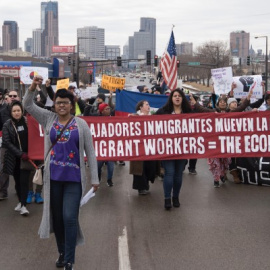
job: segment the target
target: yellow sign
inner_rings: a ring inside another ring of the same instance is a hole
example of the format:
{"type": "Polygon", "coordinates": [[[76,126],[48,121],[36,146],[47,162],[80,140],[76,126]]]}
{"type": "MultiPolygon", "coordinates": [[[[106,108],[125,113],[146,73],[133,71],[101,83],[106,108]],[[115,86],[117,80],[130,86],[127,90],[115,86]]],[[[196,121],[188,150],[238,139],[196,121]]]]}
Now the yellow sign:
{"type": "Polygon", "coordinates": [[[103,74],[102,79],[101,87],[110,91],[116,92],[114,91],[117,89],[123,90],[125,83],[125,79],[123,78],[115,77],[104,75],[103,74]]]}
{"type": "Polygon", "coordinates": [[[56,91],[60,89],[68,89],[69,85],[69,79],[61,79],[63,80],[58,80],[57,83],[56,91]]]}

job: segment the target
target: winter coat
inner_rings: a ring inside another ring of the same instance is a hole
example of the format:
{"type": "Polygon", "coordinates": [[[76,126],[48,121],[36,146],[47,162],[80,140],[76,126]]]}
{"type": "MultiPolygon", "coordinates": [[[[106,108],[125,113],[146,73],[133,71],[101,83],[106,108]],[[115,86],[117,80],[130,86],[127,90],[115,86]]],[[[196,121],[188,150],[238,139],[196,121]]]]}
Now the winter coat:
{"type": "Polygon", "coordinates": [[[4,157],[3,172],[9,175],[13,175],[14,173],[15,166],[16,162],[16,158],[20,158],[23,153],[20,149],[20,148],[16,139],[17,138],[17,134],[12,123],[12,119],[8,119],[5,123],[2,130],[2,135],[3,145],[2,147],[6,149],[4,157]]]}
{"type": "MultiPolygon", "coordinates": [[[[55,113],[42,108],[38,107],[33,101],[34,92],[28,90],[23,101],[23,105],[27,112],[31,114],[43,127],[44,131],[44,155],[46,155],[44,172],[43,179],[44,185],[43,189],[44,193],[44,197],[43,212],[41,224],[39,230],[39,234],[41,238],[48,238],[53,231],[52,220],[52,216],[50,206],[50,155],[47,154],[52,144],[50,138],[50,131],[52,127],[54,122],[58,119],[58,115],[55,113]]],[[[78,127],[79,137],[80,168],[81,177],[82,193],[82,198],[86,192],[86,173],[90,175],[90,177],[92,184],[99,184],[97,169],[97,163],[96,159],[95,152],[92,141],[92,136],[89,127],[85,121],[81,118],[75,117],[76,122],[78,127]],[[89,167],[86,168],[84,158],[84,152],[86,153],[87,161],[89,167]]],[[[78,224],[77,240],[77,244],[84,244],[84,239],[80,224],[78,224]]]]}

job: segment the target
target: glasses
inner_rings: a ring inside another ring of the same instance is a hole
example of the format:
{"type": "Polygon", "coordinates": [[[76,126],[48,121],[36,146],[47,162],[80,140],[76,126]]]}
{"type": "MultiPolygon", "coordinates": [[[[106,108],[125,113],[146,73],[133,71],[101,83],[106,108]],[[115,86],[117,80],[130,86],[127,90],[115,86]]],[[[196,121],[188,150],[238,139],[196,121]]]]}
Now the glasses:
{"type": "Polygon", "coordinates": [[[18,96],[16,95],[9,95],[10,98],[14,97],[15,98],[18,96]]]}
{"type": "Polygon", "coordinates": [[[55,102],[55,105],[61,105],[61,104],[65,106],[66,105],[71,104],[71,102],[69,101],[59,101],[55,102]]]}

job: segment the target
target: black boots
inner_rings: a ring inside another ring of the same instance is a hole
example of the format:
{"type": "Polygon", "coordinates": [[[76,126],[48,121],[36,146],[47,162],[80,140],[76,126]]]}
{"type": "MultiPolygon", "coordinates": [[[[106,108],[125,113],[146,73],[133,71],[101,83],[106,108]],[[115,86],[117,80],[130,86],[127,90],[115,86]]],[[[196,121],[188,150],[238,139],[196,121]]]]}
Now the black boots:
{"type": "Polygon", "coordinates": [[[174,197],[172,198],[173,206],[179,208],[177,207],[181,207],[180,206],[179,198],[178,197],[174,197]]]}
{"type": "Polygon", "coordinates": [[[171,199],[170,197],[169,199],[165,199],[165,203],[164,206],[166,210],[170,210],[172,208],[171,199]]]}
{"type": "Polygon", "coordinates": [[[61,253],[60,252],[59,257],[56,262],[56,267],[59,268],[63,268],[65,265],[64,259],[64,255],[65,254],[61,253]]]}
{"type": "Polygon", "coordinates": [[[165,203],[164,206],[166,210],[170,210],[172,207],[172,205],[177,208],[181,206],[180,205],[179,198],[177,197],[172,197],[172,200],[171,198],[165,199],[165,203]]]}

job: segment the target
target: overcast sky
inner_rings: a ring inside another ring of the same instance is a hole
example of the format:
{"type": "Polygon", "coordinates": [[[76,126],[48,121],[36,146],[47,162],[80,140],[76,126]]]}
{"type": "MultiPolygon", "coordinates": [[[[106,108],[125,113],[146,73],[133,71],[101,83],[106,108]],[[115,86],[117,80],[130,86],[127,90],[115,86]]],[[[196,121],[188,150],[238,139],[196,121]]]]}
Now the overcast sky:
{"type": "MultiPolygon", "coordinates": [[[[270,36],[270,0],[259,0],[255,1],[247,0],[228,0],[224,1],[212,0],[142,0],[115,0],[111,1],[107,0],[58,0],[59,18],[59,45],[76,45],[76,29],[85,26],[95,26],[105,29],[105,45],[120,45],[122,50],[128,39],[134,32],[139,30],[140,24],[140,17],[147,17],[156,18],[156,24],[157,54],[162,55],[169,38],[172,26],[175,25],[174,31],[176,43],[187,42],[193,42],[193,49],[205,42],[210,41],[222,40],[227,42],[229,47],[229,35],[231,31],[243,30],[250,33],[250,43],[256,50],[261,48],[265,52],[266,43],[265,38],[261,39],[253,39],[257,35],[265,35],[270,36]]],[[[27,37],[32,37],[32,30],[40,27],[40,2],[35,0],[20,1],[18,0],[6,1],[2,0],[0,3],[0,21],[2,26],[4,20],[12,20],[17,21],[19,28],[19,33],[20,47],[24,48],[24,42],[27,37]]],[[[2,42],[2,27],[1,29],[1,44],[2,42]]]]}

